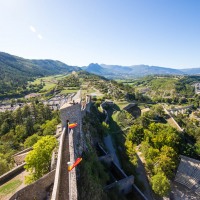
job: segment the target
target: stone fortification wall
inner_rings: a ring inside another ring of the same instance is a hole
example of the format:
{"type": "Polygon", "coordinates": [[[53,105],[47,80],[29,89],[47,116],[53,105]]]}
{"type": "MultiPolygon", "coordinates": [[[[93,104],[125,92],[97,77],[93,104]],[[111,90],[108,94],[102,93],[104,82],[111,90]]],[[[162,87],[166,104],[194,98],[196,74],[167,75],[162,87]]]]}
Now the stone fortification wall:
{"type": "Polygon", "coordinates": [[[30,147],[28,148],[27,148],[13,155],[13,157],[17,156],[18,155],[23,154],[27,152],[28,152],[34,148],[30,147]]]}
{"type": "Polygon", "coordinates": [[[0,185],[1,185],[7,181],[11,179],[15,176],[22,172],[24,169],[24,167],[25,163],[22,164],[18,166],[6,173],[0,176],[0,185]]]}
{"type": "MultiPolygon", "coordinates": [[[[69,123],[76,123],[79,125],[73,129],[71,129],[68,135],[69,139],[69,146],[70,162],[73,164],[77,157],[79,157],[81,154],[80,150],[79,152],[80,142],[80,136],[82,124],[81,117],[81,105],[80,103],[76,103],[72,104],[66,103],[68,104],[64,104],[60,111],[62,127],[65,127],[69,121],[69,123]]],[[[69,174],[69,195],[71,200],[77,200],[77,191],[76,172],[76,168],[74,168],[69,174]]]]}
{"type": "MultiPolygon", "coordinates": [[[[82,145],[83,147],[83,143],[82,122],[82,117],[85,115],[89,108],[91,99],[90,96],[86,96],[86,100],[83,104],[80,99],[72,100],[74,101],[70,103],[66,103],[60,108],[60,112],[61,122],[63,128],[67,126],[67,123],[76,123],[79,125],[78,126],[68,132],[69,144],[69,153],[70,157],[69,162],[74,163],[77,158],[81,156],[83,150],[82,145]]],[[[78,196],[77,191],[77,185],[76,168],[74,168],[69,174],[69,198],[72,200],[77,200],[78,196]]],[[[53,191],[52,200],[57,198],[58,191],[60,178],[59,175],[56,174],[55,180],[54,187],[57,187],[57,193],[56,191],[54,195],[54,189],[53,191]]],[[[58,160],[57,165],[58,169],[61,164],[58,160]]],[[[59,151],[61,151],[59,146],[59,151]]]]}
{"type": "MultiPolygon", "coordinates": [[[[76,172],[76,168],[75,168],[69,172],[69,194],[70,200],[77,200],[77,189],[76,172]]],[[[73,131],[73,128],[69,133],[69,146],[70,162],[73,163],[74,163],[77,157],[75,154],[74,141],[74,135],[75,131],[73,131]]]]}
{"type": "Polygon", "coordinates": [[[138,198],[139,199],[144,200],[148,200],[145,196],[135,184],[134,185],[133,183],[132,188],[135,194],[137,194],[138,198]]]}
{"type": "Polygon", "coordinates": [[[81,105],[82,104],[78,103],[73,104],[67,103],[63,105],[60,110],[60,115],[61,119],[62,127],[66,127],[67,123],[67,122],[72,123],[76,123],[80,124],[80,117],[79,117],[81,109],[81,105]]]}
{"type": "Polygon", "coordinates": [[[20,165],[25,162],[25,159],[26,155],[30,152],[25,152],[25,153],[17,155],[18,156],[14,156],[14,162],[15,160],[16,165],[20,165]]]}
{"type": "Polygon", "coordinates": [[[63,144],[65,137],[66,128],[64,127],[60,138],[59,147],[58,156],[57,163],[56,167],[55,180],[53,188],[52,196],[51,199],[53,200],[57,200],[59,195],[59,189],[61,176],[60,178],[61,171],[61,167],[62,155],[63,144]]]}
{"type": "Polygon", "coordinates": [[[11,200],[37,200],[46,199],[47,195],[47,191],[46,190],[53,184],[55,175],[55,170],[52,171],[41,178],[35,182],[29,185],[15,193],[10,199],[11,200]]]}
{"type": "Polygon", "coordinates": [[[33,149],[31,146],[30,148],[24,149],[24,150],[17,153],[13,155],[13,158],[16,164],[17,165],[21,165],[24,161],[25,163],[25,158],[28,153],[33,149]]]}
{"type": "Polygon", "coordinates": [[[131,176],[125,178],[110,184],[111,185],[107,185],[104,189],[105,190],[109,190],[116,187],[118,188],[120,194],[127,194],[132,191],[132,186],[134,182],[134,178],[131,174],[131,176]]]}
{"type": "Polygon", "coordinates": [[[169,113],[167,109],[163,107],[164,111],[170,116],[173,122],[177,128],[178,131],[182,132],[183,130],[175,120],[171,114],[169,113]]]}

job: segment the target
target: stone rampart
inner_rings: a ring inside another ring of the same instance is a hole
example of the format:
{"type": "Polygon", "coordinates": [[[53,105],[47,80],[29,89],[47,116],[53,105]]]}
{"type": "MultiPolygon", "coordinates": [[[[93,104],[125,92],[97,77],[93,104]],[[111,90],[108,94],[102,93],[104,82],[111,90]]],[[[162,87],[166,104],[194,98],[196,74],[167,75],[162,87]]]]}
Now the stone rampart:
{"type": "Polygon", "coordinates": [[[138,194],[136,195],[139,196],[141,200],[148,200],[145,196],[135,184],[133,184],[132,187],[132,191],[133,189],[134,193],[138,194]]]}
{"type": "Polygon", "coordinates": [[[163,107],[164,111],[170,116],[173,122],[177,128],[178,131],[182,132],[183,130],[175,120],[171,115],[166,108],[163,107]]]}
{"type": "Polygon", "coordinates": [[[47,189],[53,184],[55,175],[55,170],[52,171],[41,178],[35,182],[29,185],[15,193],[9,200],[38,200],[47,199],[47,189]]]}
{"type": "Polygon", "coordinates": [[[27,148],[13,155],[13,157],[17,156],[18,155],[23,154],[27,152],[28,152],[34,148],[30,147],[28,148],[27,148]]]}
{"type": "Polygon", "coordinates": [[[111,154],[106,154],[108,155],[101,156],[98,158],[100,162],[106,163],[108,166],[111,166],[112,161],[113,163],[113,158],[111,154]]]}
{"type": "Polygon", "coordinates": [[[11,170],[4,174],[0,176],[0,185],[1,185],[11,179],[15,176],[22,172],[24,169],[24,167],[25,163],[24,163],[20,165],[11,170]]]}
{"type": "Polygon", "coordinates": [[[80,119],[80,115],[81,107],[80,103],[70,104],[71,103],[67,103],[65,104],[61,107],[60,112],[62,127],[66,127],[67,123],[67,122],[72,123],[77,123],[79,124],[80,119]]]}
{"type": "Polygon", "coordinates": [[[116,187],[119,189],[119,193],[121,194],[125,194],[123,195],[130,193],[132,190],[132,186],[134,182],[134,178],[131,174],[131,176],[125,178],[110,184],[111,185],[108,185],[103,189],[108,190],[109,190],[116,187]]]}
{"type": "MultiPolygon", "coordinates": [[[[77,189],[76,172],[76,168],[75,168],[69,172],[69,194],[70,200],[77,200],[77,189]]],[[[77,158],[75,154],[74,141],[74,136],[75,130],[74,132],[72,128],[71,131],[69,133],[69,146],[70,162],[73,163],[74,163],[76,158],[77,158]]]]}
{"type": "Polygon", "coordinates": [[[26,155],[30,152],[25,152],[25,153],[17,155],[18,156],[14,156],[14,162],[15,160],[16,165],[20,165],[25,162],[25,159],[26,155]]]}
{"type": "Polygon", "coordinates": [[[60,139],[59,148],[58,153],[57,166],[56,166],[55,179],[52,195],[51,200],[57,200],[59,195],[59,190],[60,182],[61,176],[60,178],[61,171],[61,167],[62,155],[63,143],[65,136],[66,129],[64,126],[60,139]]]}

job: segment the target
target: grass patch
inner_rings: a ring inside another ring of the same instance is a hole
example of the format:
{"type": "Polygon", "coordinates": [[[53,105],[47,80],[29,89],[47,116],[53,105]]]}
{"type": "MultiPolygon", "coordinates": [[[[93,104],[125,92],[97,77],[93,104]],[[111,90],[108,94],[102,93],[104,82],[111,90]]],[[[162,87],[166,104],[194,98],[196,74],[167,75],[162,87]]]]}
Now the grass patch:
{"type": "Polygon", "coordinates": [[[127,101],[121,101],[123,102],[116,101],[113,103],[117,104],[117,105],[120,109],[121,110],[129,104],[127,101]]]}
{"type": "Polygon", "coordinates": [[[15,191],[22,183],[22,181],[20,180],[13,180],[11,181],[10,181],[6,184],[0,187],[0,194],[6,195],[10,193],[15,191]]]}
{"type": "Polygon", "coordinates": [[[45,91],[50,89],[56,86],[56,84],[54,83],[45,82],[45,85],[42,89],[42,91],[45,91]]]}
{"type": "Polygon", "coordinates": [[[74,90],[70,89],[66,89],[64,90],[63,90],[59,93],[62,94],[67,94],[71,93],[75,93],[80,89],[72,89],[74,90]]]}

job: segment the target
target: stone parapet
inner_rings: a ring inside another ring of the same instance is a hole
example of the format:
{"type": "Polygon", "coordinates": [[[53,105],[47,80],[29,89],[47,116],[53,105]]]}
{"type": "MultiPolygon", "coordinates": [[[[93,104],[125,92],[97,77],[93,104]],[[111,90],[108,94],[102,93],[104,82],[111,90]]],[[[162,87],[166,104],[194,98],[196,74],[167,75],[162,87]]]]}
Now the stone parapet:
{"type": "MultiPolygon", "coordinates": [[[[70,200],[77,200],[77,189],[76,172],[76,168],[75,168],[69,172],[69,194],[70,200]]],[[[73,163],[74,163],[76,158],[75,159],[74,144],[74,132],[72,129],[69,133],[69,146],[70,162],[73,163]]]]}
{"type": "Polygon", "coordinates": [[[41,178],[35,182],[25,187],[14,194],[9,200],[26,200],[43,199],[47,199],[47,188],[48,188],[53,184],[55,175],[55,170],[52,171],[41,178]]]}
{"type": "Polygon", "coordinates": [[[15,176],[22,172],[24,169],[24,167],[25,163],[24,163],[20,165],[11,170],[4,174],[0,176],[0,185],[1,185],[7,181],[11,179],[15,176]]]}
{"type": "Polygon", "coordinates": [[[62,152],[63,146],[64,137],[65,137],[66,128],[64,126],[60,139],[58,154],[57,164],[56,169],[55,178],[53,190],[51,200],[57,200],[59,195],[60,177],[61,178],[60,176],[61,170],[62,152]]]}

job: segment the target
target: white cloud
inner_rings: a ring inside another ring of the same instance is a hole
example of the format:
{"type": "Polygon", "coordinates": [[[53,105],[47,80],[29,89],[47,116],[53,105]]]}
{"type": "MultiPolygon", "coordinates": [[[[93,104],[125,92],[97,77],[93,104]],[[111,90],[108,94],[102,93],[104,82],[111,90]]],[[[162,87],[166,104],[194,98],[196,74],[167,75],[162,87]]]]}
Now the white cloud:
{"type": "Polygon", "coordinates": [[[43,36],[41,34],[37,33],[36,28],[34,26],[30,25],[29,28],[34,34],[36,34],[38,39],[42,40],[43,38],[43,36]]]}
{"type": "Polygon", "coordinates": [[[40,39],[44,39],[43,38],[41,34],[39,34],[36,36],[40,39]]]}
{"type": "Polygon", "coordinates": [[[30,30],[35,33],[36,31],[35,26],[34,28],[31,24],[31,26],[29,26],[30,30]]]}

